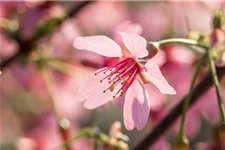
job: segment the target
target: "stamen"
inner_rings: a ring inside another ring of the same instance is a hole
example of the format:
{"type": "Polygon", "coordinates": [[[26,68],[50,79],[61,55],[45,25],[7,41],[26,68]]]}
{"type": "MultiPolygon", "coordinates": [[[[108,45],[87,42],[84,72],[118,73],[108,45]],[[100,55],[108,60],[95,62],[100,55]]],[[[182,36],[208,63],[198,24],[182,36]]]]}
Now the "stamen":
{"type": "Polygon", "coordinates": [[[102,82],[106,79],[110,80],[107,82],[109,85],[109,87],[102,92],[105,93],[108,89],[110,92],[114,92],[118,84],[122,86],[117,90],[113,96],[113,98],[116,98],[117,95],[122,96],[133,82],[139,70],[139,66],[135,60],[131,58],[128,58],[112,66],[99,71],[99,72],[94,73],[97,75],[97,74],[102,72],[105,74],[109,71],[111,72],[99,81],[102,82]]]}
{"type": "Polygon", "coordinates": [[[98,71],[99,72],[95,72],[94,75],[96,75],[102,72],[107,72],[108,70],[108,68],[107,67],[103,69],[98,71]]]}

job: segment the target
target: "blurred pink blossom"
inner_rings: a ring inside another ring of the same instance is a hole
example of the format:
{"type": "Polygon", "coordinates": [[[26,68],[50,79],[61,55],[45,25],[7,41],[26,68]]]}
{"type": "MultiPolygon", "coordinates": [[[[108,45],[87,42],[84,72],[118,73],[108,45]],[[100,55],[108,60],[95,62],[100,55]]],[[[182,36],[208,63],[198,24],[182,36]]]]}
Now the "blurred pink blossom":
{"type": "Polygon", "coordinates": [[[43,10],[38,7],[31,9],[29,9],[23,13],[23,14],[20,18],[20,23],[19,21],[20,27],[20,33],[22,38],[26,40],[30,38],[33,34],[33,33],[35,30],[38,21],[41,17],[41,16],[45,14],[43,10]]]}
{"type": "Polygon", "coordinates": [[[138,62],[138,58],[146,57],[148,54],[148,50],[146,49],[147,41],[142,37],[135,33],[131,34],[123,32],[119,32],[126,47],[125,47],[122,52],[120,46],[106,36],[100,36],[77,37],[74,43],[74,47],[81,50],[86,49],[84,50],[92,51],[105,56],[112,57],[121,57],[122,61],[110,67],[103,68],[95,72],[89,79],[78,91],[76,99],[81,102],[84,102],[84,107],[88,109],[93,109],[100,106],[113,99],[117,98],[121,95],[121,100],[125,100],[124,105],[124,121],[126,129],[131,130],[135,128],[135,127],[139,130],[143,129],[148,119],[149,112],[150,108],[150,102],[148,94],[142,85],[144,81],[151,82],[159,89],[161,93],[166,94],[176,94],[175,90],[169,85],[156,64],[150,60],[144,65],[143,65],[138,62]],[[100,96],[103,100],[98,100],[100,96]],[[125,92],[126,96],[124,97],[125,92]]]}
{"type": "Polygon", "coordinates": [[[77,121],[84,118],[85,115],[85,118],[87,114],[79,102],[78,104],[74,99],[76,92],[75,92],[78,87],[81,83],[83,83],[93,70],[89,68],[78,65],[76,65],[75,64],[73,73],[70,75],[65,75],[64,73],[56,72],[53,73],[54,77],[54,81],[53,85],[54,91],[53,90],[54,100],[55,103],[58,107],[58,111],[66,118],[73,121],[77,121]]]}
{"type": "Polygon", "coordinates": [[[87,6],[77,18],[77,19],[84,29],[90,31],[88,32],[94,33],[97,31],[107,32],[113,29],[122,21],[128,18],[128,14],[126,6],[123,2],[115,1],[100,1],[96,2],[87,6]]]}
{"type": "MultiPolygon", "coordinates": [[[[51,114],[43,114],[43,116],[41,120],[39,122],[38,126],[30,131],[31,132],[26,133],[26,137],[32,140],[32,143],[35,148],[35,150],[49,150],[55,148],[64,143],[59,130],[58,126],[54,117],[53,114],[49,113],[51,114]]],[[[87,141],[81,139],[77,141],[72,143],[70,147],[73,149],[82,150],[89,150],[90,148],[90,146],[87,141]]],[[[73,130],[70,130],[68,134],[70,135],[70,136],[78,134],[76,126],[73,126],[73,130]]]]}
{"type": "Polygon", "coordinates": [[[150,5],[146,2],[143,2],[147,4],[145,5],[139,9],[134,9],[134,11],[132,13],[132,19],[136,22],[137,22],[142,26],[144,31],[146,32],[142,33],[149,39],[147,40],[159,40],[163,38],[167,33],[168,31],[168,27],[169,23],[167,11],[166,13],[165,9],[166,9],[164,4],[161,2],[150,5]]]}
{"type": "MultiPolygon", "coordinates": [[[[47,44],[48,48],[46,51],[47,52],[51,52],[55,55],[60,58],[61,57],[67,57],[71,55],[71,51],[73,47],[72,48],[72,43],[75,37],[81,34],[79,27],[77,25],[77,21],[74,19],[68,19],[70,20],[66,20],[53,34],[50,39],[50,45],[49,43],[47,44]]],[[[42,42],[45,44],[46,44],[45,41],[42,42]]]]}
{"type": "MultiPolygon", "coordinates": [[[[80,104],[75,102],[74,99],[76,89],[77,89],[81,82],[84,82],[86,78],[90,73],[94,71],[89,68],[85,68],[78,65],[74,65],[73,68],[75,70],[71,72],[71,75],[67,75],[64,73],[53,71],[53,78],[54,83],[51,84],[55,85],[53,87],[54,100],[57,106],[61,106],[59,107],[58,108],[60,113],[64,116],[69,119],[74,120],[82,119],[81,116],[82,118],[85,114],[85,113],[84,109],[80,106],[80,104]],[[75,107],[77,111],[73,111],[75,107]],[[79,115],[82,113],[84,115],[79,115]]],[[[36,70],[35,66],[31,65],[23,66],[23,67],[19,65],[12,65],[10,69],[11,73],[16,80],[19,84],[24,90],[32,93],[39,97],[42,102],[47,106],[51,105],[50,104],[48,97],[49,94],[44,82],[42,74],[38,71],[36,70]]]]}
{"type": "Polygon", "coordinates": [[[53,1],[51,0],[48,1],[42,0],[38,1],[28,2],[25,3],[28,8],[26,8],[26,10],[22,15],[20,18],[19,22],[20,26],[19,24],[20,29],[19,30],[22,38],[26,40],[32,37],[32,36],[34,32],[37,27],[37,24],[39,20],[44,18],[43,17],[47,18],[49,16],[49,12],[47,8],[49,8],[53,3],[53,1]]]}
{"type": "Polygon", "coordinates": [[[1,31],[0,34],[0,55],[1,59],[7,58],[11,56],[17,52],[18,50],[18,46],[16,42],[7,38],[1,31]]]}
{"type": "Polygon", "coordinates": [[[185,36],[186,35],[188,31],[192,30],[197,31],[203,34],[208,34],[212,30],[210,21],[211,23],[212,12],[211,12],[200,2],[184,2],[182,3],[170,3],[169,11],[170,9],[171,11],[171,21],[174,33],[181,36],[185,36]]]}
{"type": "Polygon", "coordinates": [[[44,91],[41,90],[44,88],[44,82],[42,76],[39,71],[37,71],[34,65],[30,65],[24,66],[19,64],[15,64],[10,66],[10,70],[12,74],[18,82],[22,88],[26,90],[27,91],[33,91],[33,90],[37,92],[39,91],[43,91],[41,93],[43,94],[44,91]]]}

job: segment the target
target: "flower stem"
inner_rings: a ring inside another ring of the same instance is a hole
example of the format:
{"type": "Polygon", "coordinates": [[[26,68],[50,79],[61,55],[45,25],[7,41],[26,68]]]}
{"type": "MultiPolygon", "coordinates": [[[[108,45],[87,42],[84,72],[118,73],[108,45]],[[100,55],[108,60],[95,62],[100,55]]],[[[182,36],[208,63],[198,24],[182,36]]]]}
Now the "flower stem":
{"type": "Polygon", "coordinates": [[[184,131],[185,125],[186,116],[186,112],[189,106],[190,100],[191,99],[193,94],[194,86],[196,80],[201,67],[204,63],[206,58],[207,58],[207,54],[205,53],[200,60],[195,70],[191,83],[189,91],[189,93],[186,98],[183,105],[182,112],[182,118],[179,131],[177,139],[179,141],[184,141],[186,139],[184,131]]]}
{"type": "MultiPolygon", "coordinates": [[[[58,128],[60,134],[63,140],[63,141],[67,141],[69,137],[68,136],[69,123],[68,120],[62,118],[59,114],[58,111],[57,107],[54,101],[53,91],[54,87],[53,86],[53,82],[52,77],[50,71],[49,72],[47,68],[46,68],[42,70],[43,77],[47,88],[48,90],[49,95],[53,113],[54,113],[58,128]],[[65,124],[65,120],[68,122],[66,126],[65,124]]],[[[70,150],[70,147],[65,147],[66,150],[70,150]]]]}
{"type": "Polygon", "coordinates": [[[195,40],[186,39],[180,38],[170,38],[172,39],[168,39],[162,40],[158,42],[159,46],[160,46],[171,43],[178,43],[188,45],[197,46],[201,47],[205,49],[208,49],[208,46],[202,44],[195,40]]]}
{"type": "Polygon", "coordinates": [[[50,150],[60,150],[64,147],[67,147],[71,145],[72,143],[81,138],[93,139],[95,143],[97,143],[101,142],[101,143],[109,145],[112,148],[108,148],[108,149],[122,150],[126,150],[120,142],[116,143],[111,143],[111,137],[107,135],[98,129],[99,128],[93,127],[87,127],[82,129],[74,136],[69,139],[63,143],[52,149],[50,150]]]}
{"type": "Polygon", "coordinates": [[[221,119],[221,123],[224,124],[225,122],[225,112],[223,103],[222,98],[219,91],[219,83],[216,70],[215,63],[213,59],[212,50],[213,49],[208,49],[208,51],[207,51],[210,67],[210,68],[212,76],[213,83],[215,88],[218,102],[220,114],[221,119]]]}

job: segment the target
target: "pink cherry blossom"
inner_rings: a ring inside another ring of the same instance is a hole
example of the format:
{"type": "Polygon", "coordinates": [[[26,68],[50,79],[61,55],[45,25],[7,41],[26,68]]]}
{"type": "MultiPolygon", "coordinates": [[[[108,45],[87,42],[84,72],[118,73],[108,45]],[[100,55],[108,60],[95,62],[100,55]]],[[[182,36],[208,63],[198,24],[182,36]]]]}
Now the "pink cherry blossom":
{"type": "Polygon", "coordinates": [[[87,82],[83,84],[79,90],[75,98],[76,100],[84,103],[84,107],[88,109],[93,109],[102,105],[114,99],[118,99],[124,100],[124,110],[123,114],[124,118],[124,122],[126,129],[131,130],[135,128],[135,127],[139,130],[143,129],[148,119],[150,107],[150,100],[149,96],[142,84],[151,82],[158,88],[161,93],[166,94],[176,94],[175,90],[168,83],[164,77],[156,63],[150,60],[147,61],[146,64],[142,64],[139,59],[148,56],[147,41],[142,37],[135,33],[117,32],[121,35],[124,45],[125,45],[123,49],[115,42],[109,38],[101,35],[97,36],[77,37],[73,43],[74,47],[80,50],[86,50],[94,52],[104,56],[111,57],[119,57],[120,61],[116,64],[110,67],[101,68],[91,75],[87,82]]]}

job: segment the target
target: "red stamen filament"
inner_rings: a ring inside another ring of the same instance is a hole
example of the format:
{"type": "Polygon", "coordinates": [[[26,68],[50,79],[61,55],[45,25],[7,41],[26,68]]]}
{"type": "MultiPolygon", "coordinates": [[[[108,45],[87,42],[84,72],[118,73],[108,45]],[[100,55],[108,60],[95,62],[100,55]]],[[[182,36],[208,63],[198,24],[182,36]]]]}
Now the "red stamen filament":
{"type": "Polygon", "coordinates": [[[137,75],[139,70],[140,70],[139,66],[135,60],[131,58],[128,58],[110,67],[102,69],[94,74],[96,75],[103,72],[105,75],[106,73],[109,75],[106,75],[102,80],[101,78],[100,82],[104,82],[102,81],[106,79],[110,80],[107,82],[110,84],[108,88],[103,91],[104,93],[109,90],[112,92],[113,92],[115,88],[118,84],[122,85],[122,87],[118,90],[117,91],[113,97],[114,99],[120,92],[120,96],[122,96],[133,82],[137,75]],[[108,73],[106,72],[110,71],[110,73],[108,73]]]}

